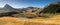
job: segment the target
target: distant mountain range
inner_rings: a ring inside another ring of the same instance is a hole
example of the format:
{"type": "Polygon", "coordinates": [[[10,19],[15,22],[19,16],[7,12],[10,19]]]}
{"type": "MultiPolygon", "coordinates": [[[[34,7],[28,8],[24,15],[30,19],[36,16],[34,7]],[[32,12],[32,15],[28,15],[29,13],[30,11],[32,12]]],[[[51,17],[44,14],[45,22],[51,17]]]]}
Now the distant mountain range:
{"type": "Polygon", "coordinates": [[[36,7],[31,7],[23,8],[19,9],[21,8],[14,8],[7,4],[2,8],[0,8],[0,17],[5,16],[12,16],[14,14],[21,14],[19,13],[25,14],[29,14],[29,16],[32,12],[33,15],[33,13],[38,11],[39,10],[41,9],[36,7]]]}
{"type": "Polygon", "coordinates": [[[37,7],[33,7],[21,8],[22,9],[18,8],[14,8],[7,4],[2,8],[0,8],[0,13],[12,12],[19,12],[23,13],[21,12],[26,11],[30,9],[35,9],[37,7]]]}

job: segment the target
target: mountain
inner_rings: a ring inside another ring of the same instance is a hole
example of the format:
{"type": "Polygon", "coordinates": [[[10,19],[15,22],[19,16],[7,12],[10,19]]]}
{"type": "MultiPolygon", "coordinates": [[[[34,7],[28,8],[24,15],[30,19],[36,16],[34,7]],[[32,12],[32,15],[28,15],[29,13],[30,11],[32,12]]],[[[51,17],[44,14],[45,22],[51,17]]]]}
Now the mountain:
{"type": "Polygon", "coordinates": [[[2,8],[7,9],[12,9],[10,10],[14,9],[14,8],[7,4],[2,8]]]}
{"type": "Polygon", "coordinates": [[[60,13],[60,2],[54,2],[50,4],[43,9],[40,13],[60,13]]]}
{"type": "Polygon", "coordinates": [[[21,12],[19,10],[14,8],[7,4],[2,8],[0,8],[0,13],[11,12],[21,12]]]}

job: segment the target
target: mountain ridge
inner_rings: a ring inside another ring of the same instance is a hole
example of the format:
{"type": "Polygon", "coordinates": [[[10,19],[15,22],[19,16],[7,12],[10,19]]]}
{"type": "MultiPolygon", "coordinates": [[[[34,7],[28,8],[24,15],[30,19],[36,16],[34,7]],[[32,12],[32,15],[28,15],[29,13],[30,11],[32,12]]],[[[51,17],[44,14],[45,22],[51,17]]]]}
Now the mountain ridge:
{"type": "Polygon", "coordinates": [[[40,13],[60,13],[60,2],[58,2],[54,3],[56,2],[52,3],[48,6],[43,9],[40,13]]]}

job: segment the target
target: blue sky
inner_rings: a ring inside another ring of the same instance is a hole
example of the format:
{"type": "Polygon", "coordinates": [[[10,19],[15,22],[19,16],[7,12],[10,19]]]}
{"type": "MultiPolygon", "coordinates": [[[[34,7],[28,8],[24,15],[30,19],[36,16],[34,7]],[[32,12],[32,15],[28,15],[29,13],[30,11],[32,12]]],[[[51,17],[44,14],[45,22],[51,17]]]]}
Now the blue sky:
{"type": "Polygon", "coordinates": [[[28,7],[30,6],[42,8],[49,4],[53,2],[60,2],[60,0],[0,0],[0,7],[4,7],[5,4],[9,4],[11,6],[15,8],[19,8],[28,7]]]}

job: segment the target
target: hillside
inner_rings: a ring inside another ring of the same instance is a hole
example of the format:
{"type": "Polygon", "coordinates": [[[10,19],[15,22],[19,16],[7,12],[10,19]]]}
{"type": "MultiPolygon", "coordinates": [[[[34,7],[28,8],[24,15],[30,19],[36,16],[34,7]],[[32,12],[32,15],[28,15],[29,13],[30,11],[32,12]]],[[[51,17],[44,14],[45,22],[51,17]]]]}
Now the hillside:
{"type": "Polygon", "coordinates": [[[21,12],[23,13],[18,14],[14,14],[14,16],[19,17],[27,17],[27,18],[31,17],[32,18],[39,17],[39,12],[43,9],[39,8],[33,8],[35,9],[31,8],[33,9],[28,9],[28,10],[21,12]]]}
{"type": "Polygon", "coordinates": [[[52,3],[45,7],[40,13],[60,13],[60,2],[56,2],[52,3]]]}

